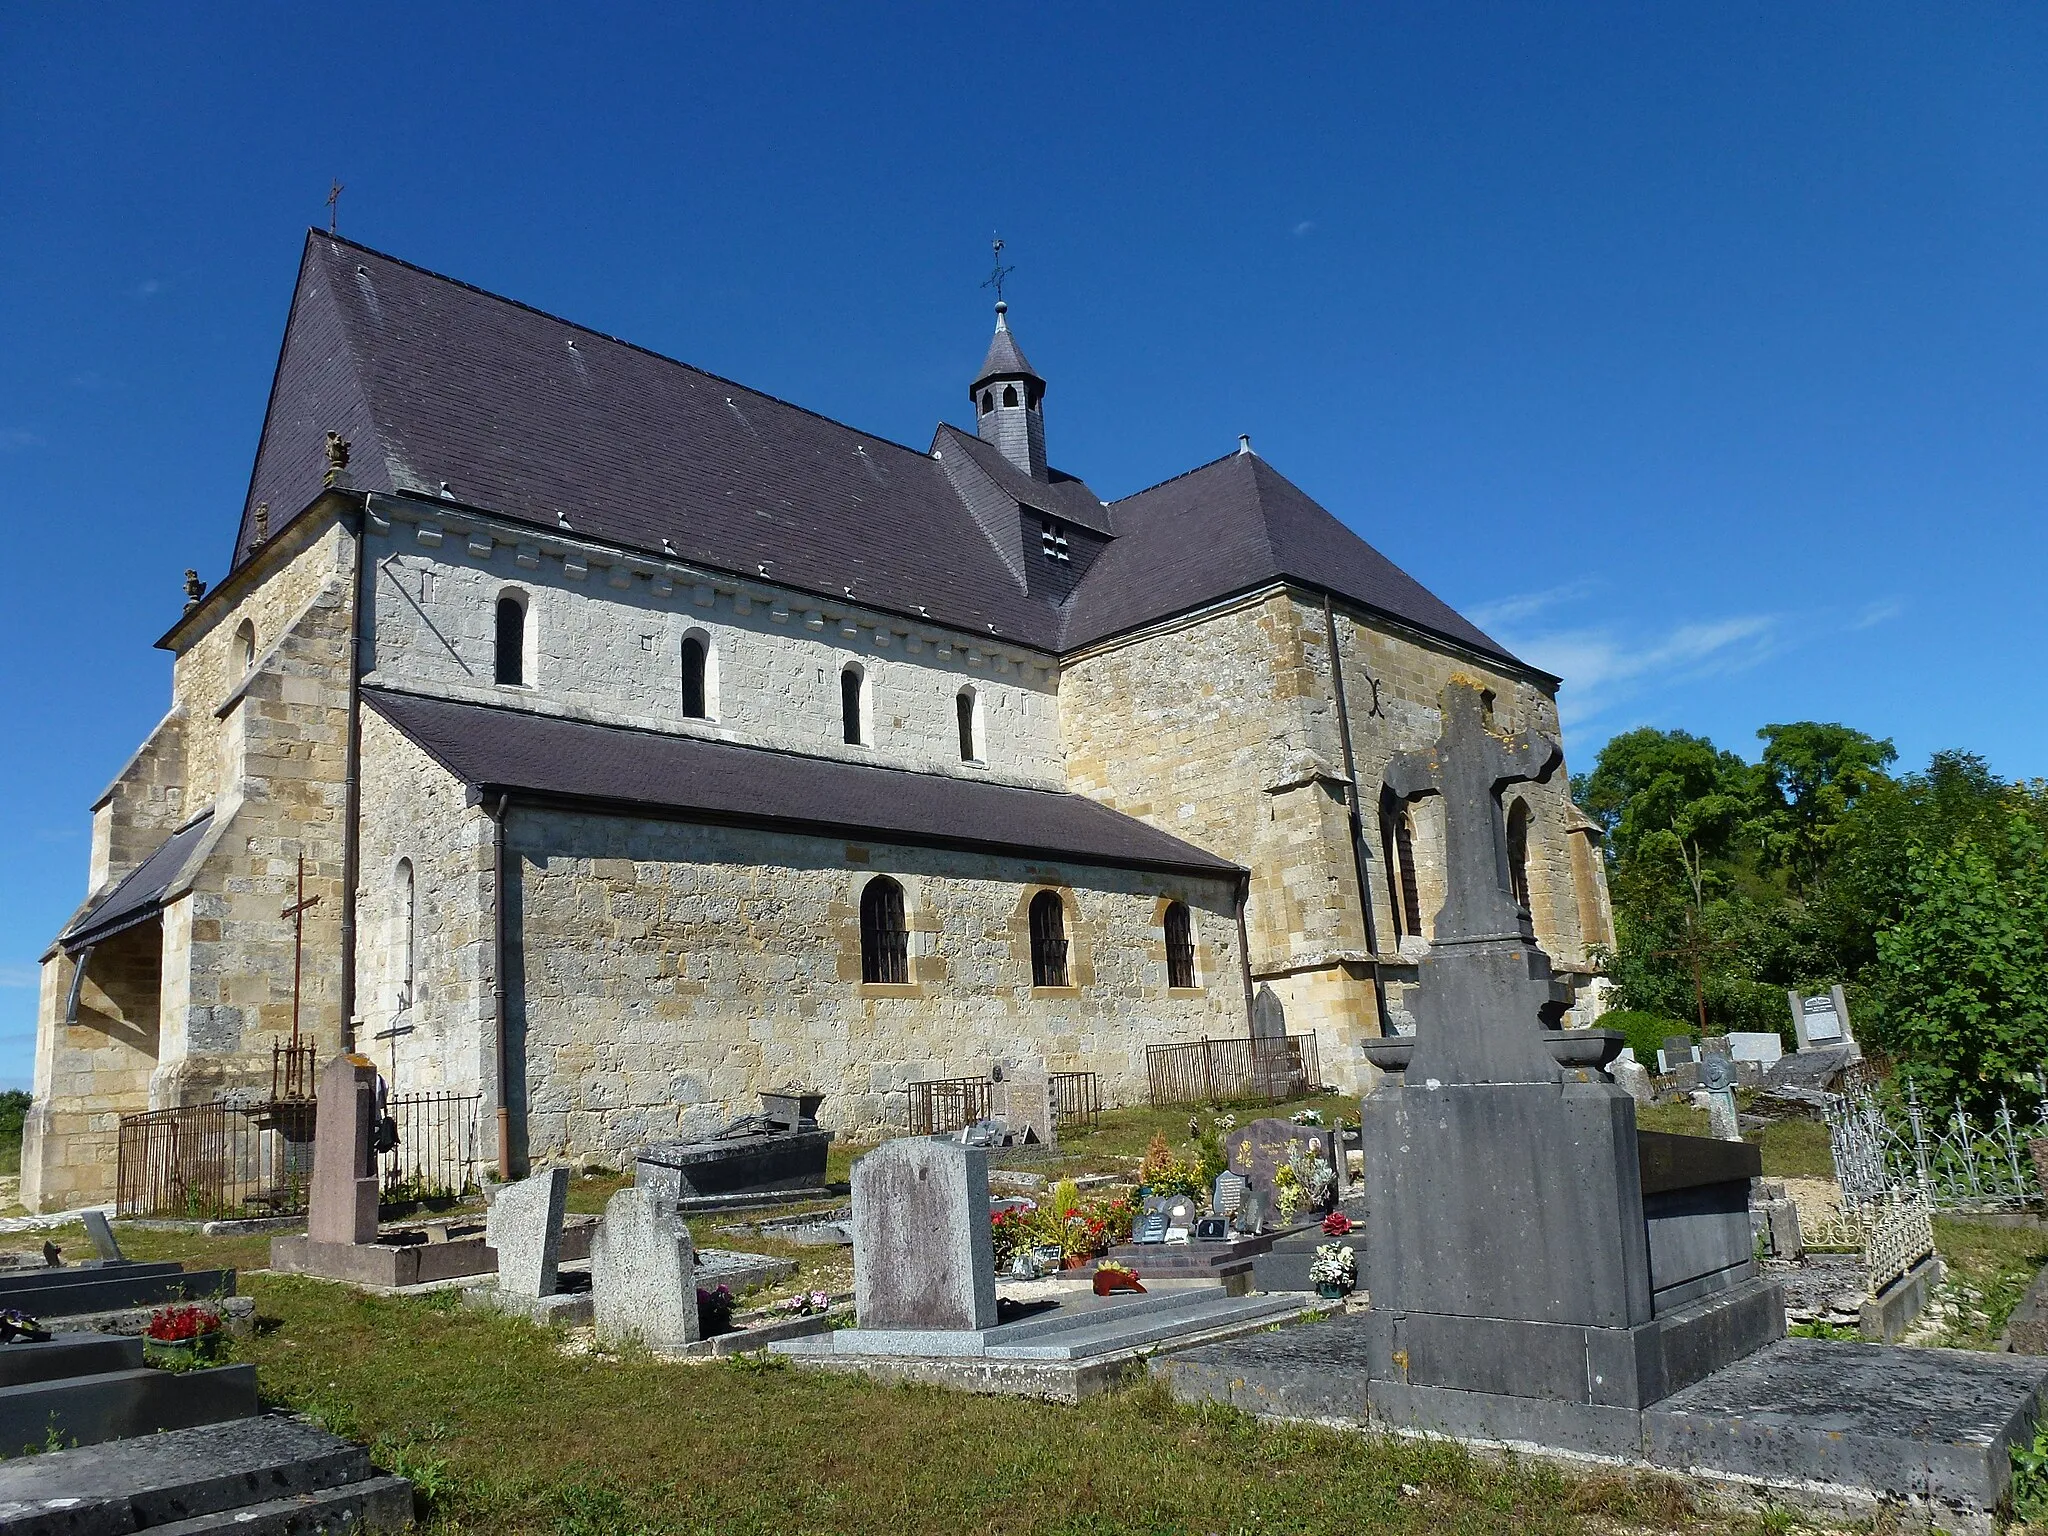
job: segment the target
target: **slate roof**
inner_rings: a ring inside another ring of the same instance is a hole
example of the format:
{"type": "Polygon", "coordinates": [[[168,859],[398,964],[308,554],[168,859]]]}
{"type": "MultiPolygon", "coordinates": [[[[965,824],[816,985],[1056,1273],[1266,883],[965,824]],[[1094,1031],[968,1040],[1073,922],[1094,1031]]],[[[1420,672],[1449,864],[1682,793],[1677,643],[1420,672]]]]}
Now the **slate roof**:
{"type": "MultiPolygon", "coordinates": [[[[971,436],[942,428],[1013,501],[1116,537],[1069,596],[1017,569],[1015,528],[974,507],[930,454],[876,437],[751,389],[315,230],[308,237],[234,556],[247,559],[257,503],[269,503],[273,531],[317,496],[325,468],[323,434],[332,428],[352,443],[351,482],[362,490],[438,495],[444,480],[454,501],[552,531],[562,515],[576,533],[658,556],[665,539],[684,560],[808,591],[933,621],[1050,651],[1075,648],[1284,576],[1332,591],[1510,664],[1522,665],[1257,458],[1223,460],[1104,508],[1081,480],[1054,470],[1048,483],[1033,482],[971,436]]],[[[1007,326],[997,332],[984,368],[1031,371],[1007,326]]]]}
{"type": "Polygon", "coordinates": [[[1114,867],[1170,869],[1219,878],[1236,878],[1239,867],[1077,793],[1030,789],[542,715],[366,687],[364,701],[460,780],[486,793],[508,790],[575,798],[611,808],[642,807],[652,814],[816,833],[1046,857],[1114,867]]]}
{"type": "Polygon", "coordinates": [[[968,391],[971,399],[983,384],[993,378],[1024,376],[1043,385],[1044,381],[1031,366],[1022,353],[999,307],[997,325],[981,367],[968,391]]]}
{"type": "Polygon", "coordinates": [[[158,848],[100,899],[75,918],[58,939],[68,954],[76,955],[86,947],[159,915],[163,896],[183,873],[187,862],[203,838],[214,816],[210,809],[172,833],[158,848]]]}

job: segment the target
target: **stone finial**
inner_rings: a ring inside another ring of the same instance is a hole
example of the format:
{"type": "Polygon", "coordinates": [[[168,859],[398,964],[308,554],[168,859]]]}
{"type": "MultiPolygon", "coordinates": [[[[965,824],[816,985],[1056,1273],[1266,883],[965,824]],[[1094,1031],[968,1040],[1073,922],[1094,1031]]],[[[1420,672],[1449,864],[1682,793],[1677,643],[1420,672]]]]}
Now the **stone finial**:
{"type": "Polygon", "coordinates": [[[188,568],[184,574],[183,588],[186,601],[184,606],[187,613],[196,609],[206,592],[206,584],[200,579],[196,570],[188,568]]]}
{"type": "Polygon", "coordinates": [[[333,487],[345,473],[349,464],[351,445],[336,432],[329,429],[325,434],[324,444],[327,460],[324,482],[327,486],[333,487]]]}
{"type": "Polygon", "coordinates": [[[257,504],[253,514],[252,545],[260,545],[266,542],[270,536],[270,505],[266,500],[257,504]]]}

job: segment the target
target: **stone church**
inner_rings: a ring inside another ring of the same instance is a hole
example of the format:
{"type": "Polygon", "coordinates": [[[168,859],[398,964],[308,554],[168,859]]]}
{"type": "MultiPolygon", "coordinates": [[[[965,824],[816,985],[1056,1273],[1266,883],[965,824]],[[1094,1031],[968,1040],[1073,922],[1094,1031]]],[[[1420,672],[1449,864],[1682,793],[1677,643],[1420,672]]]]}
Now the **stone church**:
{"type": "MultiPolygon", "coordinates": [[[[1389,758],[1437,737],[1439,692],[1455,673],[1479,680],[1500,724],[1557,735],[1556,679],[1520,661],[1387,560],[1240,440],[1221,457],[1115,503],[1048,462],[1047,383],[1027,359],[998,302],[993,340],[966,385],[967,420],[914,449],[316,230],[307,240],[228,573],[209,590],[190,577],[184,610],[157,644],[172,655],[171,707],[94,804],[88,897],[45,955],[22,1198],[37,1210],[111,1197],[119,1117],[265,1086],[295,1011],[323,1058],[346,1043],[374,1053],[396,1091],[480,1093],[487,1159],[623,1161],[644,1140],[710,1129],[772,1087],[823,1089],[826,1122],[853,1134],[905,1123],[908,1083],[1027,1062],[1098,1073],[1107,1103],[1143,1101],[1148,1044],[1312,1031],[1327,1081],[1366,1087],[1361,1038],[1397,1030],[1441,894],[1433,801],[1403,807],[1382,785],[1389,758]]],[[[1559,775],[1507,799],[1513,887],[1589,1022],[1599,1003],[1592,951],[1612,938],[1598,835],[1559,775]]]]}

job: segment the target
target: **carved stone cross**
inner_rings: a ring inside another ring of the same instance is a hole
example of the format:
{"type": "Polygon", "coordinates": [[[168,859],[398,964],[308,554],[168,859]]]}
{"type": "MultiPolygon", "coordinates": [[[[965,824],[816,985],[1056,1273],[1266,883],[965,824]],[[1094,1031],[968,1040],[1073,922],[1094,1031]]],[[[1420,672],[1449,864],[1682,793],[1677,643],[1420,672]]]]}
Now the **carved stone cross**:
{"type": "Polygon", "coordinates": [[[1511,894],[1508,848],[1500,795],[1509,784],[1527,781],[1545,782],[1562,760],[1558,744],[1529,732],[1502,733],[1492,722],[1488,694],[1469,679],[1455,676],[1443,691],[1443,730],[1434,746],[1398,756],[1389,764],[1385,783],[1405,801],[1436,792],[1444,797],[1446,899],[1436,918],[1435,943],[1531,937],[1527,917],[1511,894]]]}

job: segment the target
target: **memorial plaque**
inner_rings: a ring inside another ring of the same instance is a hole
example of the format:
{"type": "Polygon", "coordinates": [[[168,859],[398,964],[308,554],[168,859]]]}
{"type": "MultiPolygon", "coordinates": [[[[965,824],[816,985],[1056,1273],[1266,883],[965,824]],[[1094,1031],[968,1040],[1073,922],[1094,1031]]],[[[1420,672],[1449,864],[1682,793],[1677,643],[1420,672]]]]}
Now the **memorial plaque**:
{"type": "Polygon", "coordinates": [[[1166,1240],[1169,1224],[1165,1211],[1154,1211],[1141,1216],[1133,1226],[1133,1243],[1148,1244],[1162,1243],[1166,1240]]]}

